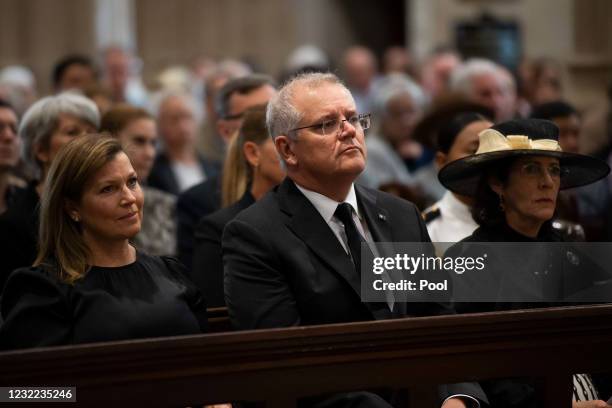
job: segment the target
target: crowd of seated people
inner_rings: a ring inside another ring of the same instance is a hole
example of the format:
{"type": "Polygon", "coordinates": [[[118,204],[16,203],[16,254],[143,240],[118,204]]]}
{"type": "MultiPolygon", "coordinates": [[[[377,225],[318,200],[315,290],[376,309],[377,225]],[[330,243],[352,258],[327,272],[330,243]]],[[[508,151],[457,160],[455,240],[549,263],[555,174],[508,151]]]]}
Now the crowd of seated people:
{"type": "MultiPolygon", "coordinates": [[[[363,302],[360,296],[363,242],[597,241],[609,237],[611,188],[606,161],[583,154],[582,112],[565,99],[555,64],[547,60],[526,62],[516,74],[496,62],[480,58],[464,60],[452,48],[438,48],[418,65],[406,48],[392,47],[385,52],[381,70],[375,52],[363,46],[348,47],[337,70],[323,52],[310,46],[295,51],[281,75],[282,83],[240,61],[207,59],[178,81],[161,79],[159,89],[146,89],[134,66],[136,56],[118,47],[105,49],[100,68],[88,56],[73,54],[59,59],[51,74],[53,94],[25,103],[15,80],[4,84],[0,70],[0,329],[0,350],[207,332],[206,307],[227,307],[233,329],[243,330],[474,312],[469,304],[427,301],[407,303],[388,295],[385,302],[363,302]],[[490,153],[495,143],[504,144],[508,157],[490,153]]],[[[510,383],[511,391],[521,388],[514,404],[502,405],[508,383],[469,383],[439,385],[439,404],[445,408],[491,406],[534,407],[533,392],[527,383],[510,383]]],[[[331,407],[390,407],[387,396],[361,392],[309,397],[304,406],[331,407]]],[[[575,376],[575,384],[587,384],[589,389],[574,391],[575,407],[606,407],[587,373],[575,376]]],[[[509,310],[516,307],[486,304],[477,311],[509,310]]],[[[599,150],[607,160],[610,148],[606,145],[599,150]]]]}

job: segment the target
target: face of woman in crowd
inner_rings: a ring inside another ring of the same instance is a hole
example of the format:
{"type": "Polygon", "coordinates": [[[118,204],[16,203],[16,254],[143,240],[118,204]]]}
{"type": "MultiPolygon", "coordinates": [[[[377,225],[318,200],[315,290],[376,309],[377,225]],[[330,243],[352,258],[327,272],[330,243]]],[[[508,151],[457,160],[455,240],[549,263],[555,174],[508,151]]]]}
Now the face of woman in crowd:
{"type": "Polygon", "coordinates": [[[2,107],[0,110],[0,170],[13,168],[17,165],[19,158],[19,139],[17,135],[17,116],[11,109],[2,107]]]}
{"type": "Polygon", "coordinates": [[[436,157],[436,162],[439,168],[441,168],[448,163],[455,161],[473,154],[477,151],[479,144],[478,134],[482,131],[492,126],[491,122],[484,120],[479,120],[471,123],[464,127],[457,135],[448,152],[449,153],[437,152],[436,157]]]}
{"type": "Polygon", "coordinates": [[[81,226],[84,239],[87,243],[95,242],[99,243],[120,241],[132,238],[140,231],[144,198],[139,184],[137,175],[125,153],[120,152],[108,163],[97,172],[88,183],[79,203],[69,210],[69,214],[74,220],[76,216],[81,226]]]}
{"type": "Polygon", "coordinates": [[[503,195],[503,205],[507,220],[515,219],[524,222],[530,222],[536,224],[540,224],[552,218],[555,210],[557,197],[559,189],[562,170],[558,158],[540,156],[518,158],[511,165],[508,179],[506,184],[494,183],[490,186],[498,195],[503,195]]]}
{"type": "Polygon", "coordinates": [[[89,133],[94,133],[97,129],[90,123],[73,115],[65,114],[61,114],[58,119],[58,123],[55,129],[49,138],[47,146],[37,146],[37,159],[42,162],[45,169],[48,169],[54,158],[62,147],[75,138],[85,135],[89,133]]]}
{"type": "Polygon", "coordinates": [[[129,123],[124,129],[119,132],[119,138],[123,147],[129,158],[141,182],[146,181],[153,165],[156,151],[156,146],[157,136],[155,123],[152,119],[146,118],[140,118],[129,123]]]}
{"type": "Polygon", "coordinates": [[[160,134],[163,138],[166,147],[170,149],[180,149],[194,144],[197,136],[197,122],[194,113],[186,100],[178,96],[170,96],[161,105],[159,111],[158,122],[160,134]]]}
{"type": "Polygon", "coordinates": [[[390,99],[386,107],[386,112],[382,120],[381,127],[382,132],[387,140],[394,144],[398,144],[410,137],[417,122],[420,117],[420,111],[413,101],[411,97],[408,93],[403,93],[390,99]]]}
{"type": "Polygon", "coordinates": [[[264,178],[273,185],[279,184],[285,176],[285,172],[282,166],[274,144],[271,138],[267,138],[266,141],[259,145],[258,146],[260,158],[259,161],[259,166],[256,170],[259,176],[264,178]]]}

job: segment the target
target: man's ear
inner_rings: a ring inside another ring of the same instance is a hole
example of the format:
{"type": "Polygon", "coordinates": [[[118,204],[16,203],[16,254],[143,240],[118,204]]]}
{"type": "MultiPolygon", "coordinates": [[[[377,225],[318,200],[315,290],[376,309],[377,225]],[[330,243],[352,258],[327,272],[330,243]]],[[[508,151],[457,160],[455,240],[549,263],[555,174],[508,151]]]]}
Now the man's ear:
{"type": "Polygon", "coordinates": [[[297,157],[293,151],[292,146],[292,142],[289,136],[283,135],[275,136],[274,143],[277,151],[282,160],[288,165],[297,165],[298,161],[297,157]]]}
{"type": "Polygon", "coordinates": [[[440,170],[446,163],[447,165],[447,154],[440,151],[437,151],[434,159],[437,170],[440,170]]]}
{"type": "Polygon", "coordinates": [[[244,142],[243,149],[243,153],[247,162],[253,167],[258,167],[260,160],[260,150],[258,145],[252,141],[244,142]]]}

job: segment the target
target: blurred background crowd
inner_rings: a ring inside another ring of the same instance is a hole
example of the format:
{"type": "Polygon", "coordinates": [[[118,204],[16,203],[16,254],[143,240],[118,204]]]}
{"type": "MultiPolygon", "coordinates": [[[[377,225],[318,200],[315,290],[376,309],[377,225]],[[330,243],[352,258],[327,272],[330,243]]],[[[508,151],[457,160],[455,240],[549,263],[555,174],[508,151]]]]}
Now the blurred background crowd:
{"type": "MultiPolygon", "coordinates": [[[[441,127],[459,112],[476,111],[494,123],[520,117],[535,117],[553,120],[561,130],[560,142],[565,151],[586,153],[609,161],[612,148],[612,44],[612,4],[605,0],[416,0],[375,2],[339,0],[332,1],[246,0],[213,1],[109,0],[0,0],[0,182],[0,212],[5,212],[10,205],[12,187],[23,188],[32,180],[39,180],[45,169],[38,156],[24,154],[33,142],[23,122],[33,104],[45,97],[67,91],[80,93],[98,106],[101,124],[78,111],[75,134],[93,128],[119,133],[137,118],[143,148],[136,164],[141,182],[162,193],[154,202],[166,201],[165,210],[152,208],[147,212],[172,224],[176,198],[219,174],[226,156],[226,147],[240,117],[231,112],[228,93],[219,95],[224,85],[239,78],[256,79],[246,93],[267,83],[272,89],[300,71],[332,71],[342,78],[353,93],[360,113],[372,113],[372,127],[367,134],[368,165],[359,182],[411,199],[422,211],[441,199],[445,192],[437,178],[437,136],[441,127]],[[173,168],[170,179],[164,166],[173,168]]],[[[564,218],[581,225],[588,240],[609,240],[612,234],[608,225],[612,180],[606,180],[569,193],[562,201],[564,218]]],[[[162,238],[148,250],[176,255],[177,251],[173,237],[162,238]]],[[[221,199],[216,198],[207,212],[221,208],[221,199]]],[[[161,229],[172,236],[175,227],[171,225],[161,229]]],[[[261,103],[270,98],[263,89],[261,103]]],[[[476,146],[470,146],[464,154],[474,153],[476,146]]],[[[204,212],[186,223],[196,223],[204,212]]]]}

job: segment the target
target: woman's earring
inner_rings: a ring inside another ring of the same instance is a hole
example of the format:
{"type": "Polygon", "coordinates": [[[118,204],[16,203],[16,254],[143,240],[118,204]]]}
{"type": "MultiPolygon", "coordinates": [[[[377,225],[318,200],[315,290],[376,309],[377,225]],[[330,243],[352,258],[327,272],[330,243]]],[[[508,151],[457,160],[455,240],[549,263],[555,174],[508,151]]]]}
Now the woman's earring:
{"type": "Polygon", "coordinates": [[[79,222],[80,220],[78,216],[79,215],[73,214],[72,217],[71,217],[74,222],[79,222]]]}
{"type": "Polygon", "coordinates": [[[503,194],[500,194],[499,197],[499,207],[502,212],[506,211],[505,210],[505,203],[503,194]]]}

